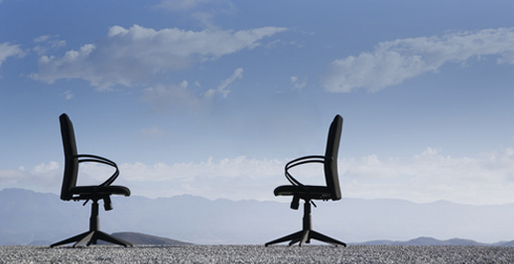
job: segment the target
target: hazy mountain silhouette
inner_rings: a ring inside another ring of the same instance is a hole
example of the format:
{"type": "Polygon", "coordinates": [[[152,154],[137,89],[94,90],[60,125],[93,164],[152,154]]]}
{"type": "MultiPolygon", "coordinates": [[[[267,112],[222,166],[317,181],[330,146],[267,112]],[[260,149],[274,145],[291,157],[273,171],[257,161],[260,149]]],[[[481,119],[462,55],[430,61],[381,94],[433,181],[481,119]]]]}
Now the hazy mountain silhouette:
{"type": "MultiPolygon", "coordinates": [[[[439,240],[434,238],[428,237],[420,237],[406,241],[400,241],[382,240],[370,241],[358,244],[365,245],[388,245],[409,246],[484,246],[489,245],[484,243],[480,243],[473,240],[455,238],[447,240],[439,240]]],[[[500,246],[502,245],[497,245],[500,246]]]]}
{"type": "Polygon", "coordinates": [[[172,239],[156,236],[145,234],[133,232],[118,232],[111,234],[116,237],[120,238],[133,244],[134,245],[193,245],[193,244],[172,239]]]}
{"type": "MultiPolygon", "coordinates": [[[[235,201],[219,199],[214,201],[199,197],[185,195],[169,198],[151,199],[139,196],[123,197],[113,197],[114,211],[100,211],[100,227],[106,232],[128,232],[155,235],[161,237],[198,244],[261,244],[289,232],[297,231],[301,226],[302,211],[289,210],[289,199],[275,198],[278,202],[263,202],[251,200],[235,201]]],[[[352,243],[367,241],[377,242],[377,239],[386,239],[383,243],[394,241],[407,241],[412,238],[431,237],[448,239],[455,237],[490,243],[497,241],[511,241],[514,237],[514,204],[481,206],[461,205],[442,201],[433,203],[421,204],[406,201],[381,199],[373,200],[344,198],[337,202],[319,202],[317,208],[313,208],[313,228],[342,241],[352,243]]],[[[0,245],[25,245],[33,242],[37,244],[57,241],[88,230],[90,206],[77,202],[65,202],[60,200],[57,194],[40,193],[19,189],[2,189],[0,193],[0,245]]],[[[494,245],[507,245],[512,242],[499,242],[494,245]]],[[[471,243],[464,240],[458,243],[471,243]]]]}

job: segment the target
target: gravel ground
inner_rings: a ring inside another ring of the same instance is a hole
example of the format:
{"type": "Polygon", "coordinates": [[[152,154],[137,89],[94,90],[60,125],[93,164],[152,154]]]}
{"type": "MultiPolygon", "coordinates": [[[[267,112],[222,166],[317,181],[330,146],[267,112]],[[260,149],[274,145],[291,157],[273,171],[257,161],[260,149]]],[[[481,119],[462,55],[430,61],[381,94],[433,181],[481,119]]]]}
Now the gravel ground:
{"type": "Polygon", "coordinates": [[[37,246],[0,246],[0,263],[514,263],[514,247],[438,246],[350,246],[346,248],[321,245],[299,247],[276,246],[265,247],[261,245],[239,246],[218,246],[196,245],[194,246],[138,246],[130,248],[125,248],[117,246],[93,246],[85,248],[74,248],[66,247],[52,248],[37,246]]]}

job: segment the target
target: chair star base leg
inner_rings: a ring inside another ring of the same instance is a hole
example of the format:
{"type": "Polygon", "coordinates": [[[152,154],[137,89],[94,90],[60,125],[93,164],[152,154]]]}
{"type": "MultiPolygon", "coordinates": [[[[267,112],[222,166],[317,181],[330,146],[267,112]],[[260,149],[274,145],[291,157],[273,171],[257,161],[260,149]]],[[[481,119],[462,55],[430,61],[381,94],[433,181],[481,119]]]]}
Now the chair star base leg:
{"type": "Polygon", "coordinates": [[[268,245],[280,243],[288,241],[292,241],[299,237],[301,237],[303,232],[302,231],[298,231],[298,232],[293,233],[269,242],[265,244],[266,248],[268,245]]]}
{"type": "Polygon", "coordinates": [[[309,244],[311,239],[313,239],[338,246],[339,245],[346,247],[346,243],[340,241],[322,234],[313,230],[302,230],[285,236],[269,242],[265,244],[265,247],[274,244],[290,241],[288,246],[290,246],[298,242],[300,247],[303,244],[309,244]]]}
{"type": "Polygon", "coordinates": [[[92,244],[96,246],[97,240],[101,240],[105,241],[122,246],[127,247],[133,247],[132,243],[128,242],[124,240],[110,235],[104,232],[97,230],[93,231],[88,231],[78,235],[71,237],[50,245],[51,248],[58,246],[63,245],[69,244],[75,242],[72,247],[77,247],[85,244],[88,246],[92,244]]]}
{"type": "Polygon", "coordinates": [[[129,242],[119,238],[117,238],[101,231],[95,231],[96,239],[98,239],[123,246],[127,247],[129,246],[133,246],[133,244],[129,242]]]}
{"type": "MultiPolygon", "coordinates": [[[[73,242],[77,242],[88,236],[88,235],[92,232],[89,231],[85,232],[67,239],[65,239],[61,241],[55,243],[49,246],[51,247],[54,248],[52,247],[68,244],[73,242]]],[[[73,246],[76,247],[76,244],[73,246]]]]}
{"type": "Polygon", "coordinates": [[[67,244],[75,242],[73,246],[74,248],[78,246],[86,244],[88,246],[92,244],[97,244],[97,240],[101,240],[127,247],[130,246],[134,246],[131,243],[98,230],[93,231],[88,231],[75,236],[55,243],[49,246],[52,248],[58,246],[67,244]]]}

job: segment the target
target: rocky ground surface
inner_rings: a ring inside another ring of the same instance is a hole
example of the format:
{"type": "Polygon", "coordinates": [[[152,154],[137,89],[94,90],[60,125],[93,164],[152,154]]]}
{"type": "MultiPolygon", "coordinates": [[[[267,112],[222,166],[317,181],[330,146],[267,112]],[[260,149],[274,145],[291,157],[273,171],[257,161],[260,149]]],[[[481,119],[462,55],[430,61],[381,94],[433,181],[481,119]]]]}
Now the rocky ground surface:
{"type": "Polygon", "coordinates": [[[514,247],[451,246],[361,246],[337,247],[321,245],[297,246],[288,247],[283,245],[266,247],[259,245],[238,245],[234,246],[220,245],[194,245],[190,246],[138,246],[126,248],[117,246],[94,246],[78,248],[64,247],[53,248],[38,246],[0,246],[0,263],[514,263],[514,247]]]}

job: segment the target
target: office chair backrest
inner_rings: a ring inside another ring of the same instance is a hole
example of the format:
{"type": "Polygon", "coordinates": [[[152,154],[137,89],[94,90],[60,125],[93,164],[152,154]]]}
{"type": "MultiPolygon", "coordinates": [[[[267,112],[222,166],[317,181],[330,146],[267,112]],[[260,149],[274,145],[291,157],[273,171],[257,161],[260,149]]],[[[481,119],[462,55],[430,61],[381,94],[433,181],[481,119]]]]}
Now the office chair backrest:
{"type": "Polygon", "coordinates": [[[61,133],[64,151],[65,161],[63,180],[60,199],[65,200],[71,200],[72,196],[70,192],[71,188],[75,187],[77,182],[78,168],[79,164],[77,154],[77,150],[73,126],[69,118],[66,114],[61,114],[60,119],[61,133]]]}
{"type": "Polygon", "coordinates": [[[340,144],[340,139],[342,131],[342,126],[343,120],[340,115],[336,115],[330,127],[328,136],[325,156],[333,158],[327,160],[324,164],[324,168],[326,181],[327,185],[330,190],[332,194],[332,200],[340,200],[342,196],[341,194],[338,175],[338,170],[337,166],[339,146],[340,144]]]}

